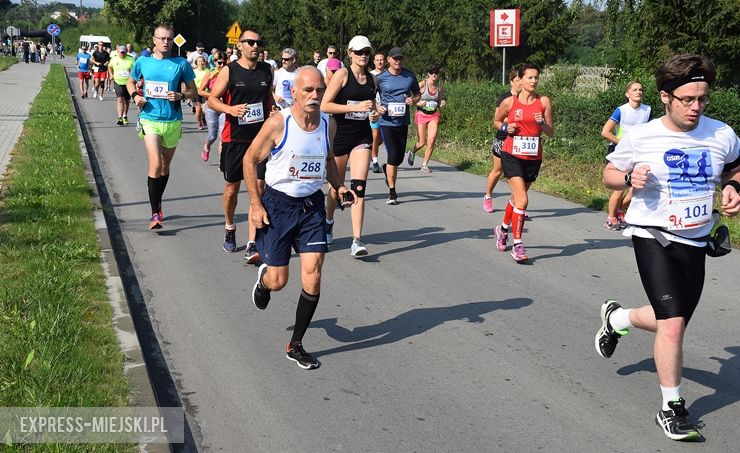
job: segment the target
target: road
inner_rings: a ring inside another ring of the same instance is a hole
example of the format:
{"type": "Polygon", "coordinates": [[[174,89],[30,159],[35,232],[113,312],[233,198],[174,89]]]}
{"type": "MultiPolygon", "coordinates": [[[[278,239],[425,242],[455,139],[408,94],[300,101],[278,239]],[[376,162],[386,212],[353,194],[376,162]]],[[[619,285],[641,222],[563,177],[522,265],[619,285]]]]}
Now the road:
{"type": "Polygon", "coordinates": [[[683,392],[693,419],[701,422],[706,440],[697,446],[670,442],[653,422],[661,400],[651,356],[652,335],[637,331],[622,339],[613,358],[599,358],[592,345],[602,301],[613,296],[629,307],[646,303],[628,239],[602,228],[604,214],[543,194],[532,192],[525,240],[530,258],[529,265],[516,265],[508,254],[496,251],[491,229],[501,220],[507,185],[500,183],[494,198],[495,214],[485,214],[481,208],[484,179],[435,162],[430,176],[404,166],[399,173],[399,206],[385,206],[386,189],[379,175],[370,174],[364,239],[371,254],[361,261],[349,257],[350,233],[348,213],[338,214],[334,242],[325,262],[320,306],[305,339],[306,348],[321,358],[322,368],[303,372],[284,356],[300,289],[298,260],[291,261],[291,281],[264,312],[256,309],[249,299],[257,268],[242,266],[248,199],[242,193],[237,217],[239,253],[227,254],[223,250],[222,181],[214,156],[205,164],[198,157],[206,133],[195,130],[192,114],[187,116],[164,200],[165,228],[158,233],[147,230],[146,153],[132,125],[116,127],[114,99],[109,94],[105,101],[81,100],[82,112],[106,181],[139,284],[202,451],[290,452],[295,451],[405,452],[492,451],[735,451],[737,422],[740,417],[740,334],[737,330],[740,252],[709,261],[705,293],[686,336],[683,392]]]}

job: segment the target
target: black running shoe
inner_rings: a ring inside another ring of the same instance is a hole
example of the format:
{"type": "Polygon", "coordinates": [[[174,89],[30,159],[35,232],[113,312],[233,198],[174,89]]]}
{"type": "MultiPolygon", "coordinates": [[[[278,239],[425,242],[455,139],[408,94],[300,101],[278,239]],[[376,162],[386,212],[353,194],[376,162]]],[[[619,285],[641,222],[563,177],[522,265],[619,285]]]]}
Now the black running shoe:
{"type": "Polygon", "coordinates": [[[656,424],[662,428],[666,436],[673,440],[679,440],[686,441],[697,440],[700,436],[697,427],[690,422],[688,417],[689,413],[685,406],[685,402],[682,397],[677,400],[668,402],[669,411],[660,410],[656,416],[656,424]]]}
{"type": "Polygon", "coordinates": [[[267,270],[267,264],[263,263],[258,270],[258,275],[257,280],[253,288],[252,295],[252,300],[254,304],[258,309],[262,310],[266,309],[269,303],[270,299],[270,290],[264,287],[262,283],[262,279],[267,270]]]}
{"type": "Polygon", "coordinates": [[[293,343],[288,343],[286,350],[286,356],[287,358],[296,362],[298,366],[304,369],[315,369],[320,367],[320,362],[303,348],[302,343],[298,342],[293,343]]]}
{"type": "Polygon", "coordinates": [[[627,334],[629,330],[618,331],[614,330],[609,322],[609,318],[613,312],[621,307],[615,300],[606,300],[601,308],[601,314],[602,324],[595,337],[595,347],[599,355],[605,358],[611,357],[617,345],[619,338],[627,334]]]}

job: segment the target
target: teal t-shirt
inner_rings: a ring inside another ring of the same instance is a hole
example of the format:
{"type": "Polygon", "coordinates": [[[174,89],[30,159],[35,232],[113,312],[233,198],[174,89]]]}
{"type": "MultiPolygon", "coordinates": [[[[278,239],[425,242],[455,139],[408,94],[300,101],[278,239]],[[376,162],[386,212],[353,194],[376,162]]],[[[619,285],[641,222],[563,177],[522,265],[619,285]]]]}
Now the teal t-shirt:
{"type": "Polygon", "coordinates": [[[163,122],[170,122],[182,120],[181,102],[172,102],[166,99],[166,91],[180,91],[182,83],[190,82],[195,79],[195,75],[191,67],[183,57],[172,56],[164,59],[150,58],[141,58],[136,60],[130,75],[133,80],[137,81],[143,77],[144,81],[143,93],[147,101],[141,111],[140,118],[163,122]]]}

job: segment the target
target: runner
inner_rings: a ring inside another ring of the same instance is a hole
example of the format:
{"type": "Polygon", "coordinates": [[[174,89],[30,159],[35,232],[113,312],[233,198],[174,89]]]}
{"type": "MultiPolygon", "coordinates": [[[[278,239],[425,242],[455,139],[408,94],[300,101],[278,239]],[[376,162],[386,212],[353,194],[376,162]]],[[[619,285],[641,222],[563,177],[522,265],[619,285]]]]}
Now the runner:
{"type": "Polygon", "coordinates": [[[263,262],[258,271],[257,280],[252,291],[252,301],[258,309],[266,310],[272,292],[282,290],[288,282],[291,246],[300,256],[302,290],[297,305],[294,329],[286,350],[287,358],[294,361],[303,369],[316,369],[321,363],[302,347],[303,338],[316,310],[320,295],[321,271],[327,249],[324,227],[325,219],[323,185],[327,180],[343,200],[359,199],[343,185],[334,161],[331,145],[336,127],[330,116],[320,112],[320,104],[325,89],[321,73],[313,67],[302,67],[298,72],[293,94],[295,101],[293,105],[268,119],[244,158],[245,179],[250,198],[250,221],[257,229],[258,248],[263,254],[263,262]],[[263,159],[268,159],[266,175],[267,186],[262,196],[258,181],[258,167],[263,159]]]}
{"type": "MultiPolygon", "coordinates": [[[[242,32],[238,45],[241,55],[237,61],[229,64],[219,72],[216,82],[208,99],[210,109],[227,114],[222,136],[222,150],[220,158],[220,165],[225,181],[223,197],[223,205],[226,223],[223,250],[230,253],[236,252],[236,227],[234,220],[240,186],[244,178],[243,163],[245,152],[259,132],[274,104],[271,92],[273,76],[272,69],[269,64],[258,61],[260,49],[264,44],[260,34],[253,30],[247,29],[242,32]]],[[[245,253],[246,264],[253,264],[259,261],[260,256],[256,249],[254,240],[256,231],[253,223],[250,220],[248,241],[245,253]]],[[[264,181],[264,165],[260,165],[260,180],[264,181]]]]}
{"type": "MultiPolygon", "coordinates": [[[[200,56],[195,59],[195,64],[196,66],[194,70],[196,88],[199,88],[205,76],[210,72],[207,66],[206,58],[200,56]]],[[[193,98],[193,102],[195,110],[195,118],[198,130],[202,130],[206,128],[206,124],[203,111],[203,99],[200,94],[196,93],[195,97],[193,98]]]]}
{"type": "MultiPolygon", "coordinates": [[[[351,207],[352,235],[351,256],[358,257],[367,255],[368,251],[361,238],[365,209],[364,195],[365,195],[372,137],[369,121],[377,122],[378,118],[374,103],[376,92],[376,80],[367,68],[372,52],[371,42],[364,36],[354,36],[349,43],[348,49],[351,59],[351,67],[339,69],[333,77],[321,104],[321,111],[332,115],[336,123],[336,134],[333,141],[334,160],[342,183],[344,183],[348,162],[350,167],[351,188],[357,196],[357,202],[351,207]]],[[[334,215],[338,199],[338,193],[330,188],[327,200],[326,229],[326,243],[331,244],[333,240],[334,215]]]]}
{"type": "MultiPolygon", "coordinates": [[[[201,158],[204,162],[209,160],[210,153],[212,145],[221,135],[224,127],[225,117],[225,113],[220,113],[210,108],[207,101],[214,86],[219,72],[225,66],[226,62],[224,53],[220,51],[216,51],[214,55],[214,61],[217,67],[205,75],[198,88],[198,93],[204,100],[203,105],[208,131],[208,136],[202,152],[201,153],[201,158]]],[[[219,158],[220,156],[220,145],[219,143],[219,158]]]]}
{"type": "Polygon", "coordinates": [[[133,58],[135,61],[138,57],[138,54],[134,51],[132,46],[130,43],[126,43],[126,48],[127,54],[133,58]]]}
{"type": "MultiPolygon", "coordinates": [[[[327,65],[330,59],[338,59],[339,56],[337,47],[333,45],[328,45],[326,53],[327,57],[318,62],[316,66],[319,71],[321,72],[324,77],[326,77],[327,73],[326,71],[327,65]]],[[[345,66],[341,61],[339,62],[340,68],[345,66]]]]}
{"type": "Polygon", "coordinates": [[[269,52],[266,48],[264,51],[263,49],[263,60],[264,62],[269,64],[273,69],[277,69],[278,66],[276,61],[269,58],[269,52]]]}
{"type": "MultiPolygon", "coordinates": [[[[647,122],[651,119],[651,107],[641,103],[643,92],[643,87],[640,81],[634,80],[628,83],[625,95],[629,101],[616,108],[602,128],[601,135],[609,141],[608,153],[613,152],[620,139],[630,127],[647,122]]],[[[632,191],[629,187],[626,191],[620,190],[614,190],[609,198],[607,219],[603,226],[610,230],[619,230],[627,227],[624,218],[624,212],[629,204],[632,196],[632,191]]]]}
{"type": "Polygon", "coordinates": [[[680,391],[682,369],[684,332],[700,299],[705,279],[706,242],[715,222],[712,210],[717,184],[722,186],[720,203],[723,216],[735,216],[740,210],[740,143],[736,134],[728,125],[703,115],[715,77],[714,67],[708,59],[699,55],[685,54],[669,58],[656,72],[656,82],[665,111],[664,116],[644,124],[635,125],[620,139],[615,151],[608,156],[604,176],[606,186],[614,190],[623,190],[631,186],[635,192],[626,217],[629,225],[622,234],[631,236],[639,274],[650,304],[634,309],[623,309],[616,301],[608,300],[601,307],[602,324],[595,337],[595,348],[602,357],[611,357],[620,338],[632,328],[655,332],[653,354],[663,403],[655,420],[668,438],[675,440],[697,440],[700,436],[697,427],[691,421],[680,391]],[[686,182],[681,178],[683,171],[678,162],[684,162],[697,169],[686,182]],[[703,159],[707,167],[698,165],[703,159]]]}
{"type": "Polygon", "coordinates": [[[504,142],[508,134],[506,128],[500,129],[495,128],[495,119],[496,113],[501,103],[510,96],[517,96],[521,89],[519,75],[518,76],[519,68],[515,67],[511,71],[509,75],[510,90],[501,94],[496,102],[493,121],[496,133],[492,144],[491,153],[492,168],[487,178],[487,182],[486,193],[484,194],[483,211],[490,213],[494,212],[492,200],[493,191],[502,173],[501,155],[501,151],[504,142]]]}
{"type": "Polygon", "coordinates": [[[416,104],[417,108],[415,116],[415,121],[417,132],[417,141],[412,150],[410,150],[407,157],[407,161],[410,166],[413,166],[416,153],[426,145],[426,150],[420,171],[427,174],[431,173],[428,164],[432,154],[437,134],[439,119],[439,109],[445,106],[446,101],[443,99],[444,91],[438,82],[439,78],[439,67],[435,64],[431,64],[428,70],[428,75],[426,79],[420,83],[421,98],[416,104]]]}
{"type": "Polygon", "coordinates": [[[292,48],[285,48],[282,52],[281,68],[274,72],[273,93],[275,104],[282,109],[290,107],[294,101],[291,93],[292,87],[296,77],[297,69],[295,62],[296,60],[296,50],[292,48]]]}
{"type": "Polygon", "coordinates": [[[418,82],[414,74],[403,67],[404,61],[402,48],[395,47],[390,50],[388,58],[389,68],[378,76],[378,91],[381,103],[378,107],[378,112],[382,115],[380,119],[380,129],[387,153],[387,163],[382,166],[386,179],[386,183],[389,188],[389,195],[386,205],[398,205],[396,189],[397,168],[404,160],[405,149],[407,144],[408,128],[410,120],[409,107],[420,100],[420,91],[418,82]]]}
{"type": "Polygon", "coordinates": [[[89,81],[91,77],[90,72],[90,63],[91,55],[87,52],[88,48],[86,45],[82,45],[80,53],[79,52],[76,57],[76,61],[78,70],[78,76],[81,94],[81,98],[84,99],[88,97],[88,93],[89,81]]]}
{"type": "Polygon", "coordinates": [[[117,58],[111,60],[109,64],[109,76],[113,81],[116,97],[117,125],[124,125],[128,124],[128,115],[130,96],[126,85],[132,68],[135,62],[134,58],[126,54],[128,49],[124,46],[119,46],[117,58]]]}
{"type": "Polygon", "coordinates": [[[108,72],[108,68],[107,66],[110,60],[110,54],[105,49],[103,41],[99,41],[96,49],[92,54],[91,60],[93,71],[94,98],[98,97],[103,102],[103,95],[105,87],[105,82],[108,72]]]}
{"type": "Polygon", "coordinates": [[[495,115],[494,124],[497,129],[506,130],[508,134],[503,146],[501,157],[503,170],[511,189],[511,199],[507,205],[502,224],[495,228],[496,246],[499,251],[506,251],[508,238],[509,226],[513,227],[514,245],[510,254],[518,264],[528,260],[522,240],[522,234],[528,202],[528,190],[537,177],[542,163],[542,144],[539,137],[543,133],[549,136],[554,136],[554,126],[550,99],[535,92],[538,84],[540,71],[538,66],[528,63],[519,68],[519,77],[521,81],[521,92],[502,101],[495,115]]]}
{"type": "MultiPolygon", "coordinates": [[[[382,143],[382,137],[380,131],[380,125],[379,121],[371,121],[370,124],[373,138],[373,142],[371,150],[371,171],[374,173],[380,173],[380,167],[378,161],[379,148],[382,143]]],[[[373,62],[374,68],[370,71],[374,76],[378,76],[384,70],[385,62],[385,55],[381,52],[376,52],[373,58],[373,62]]],[[[376,95],[376,105],[380,103],[380,102],[377,92],[376,95]]]]}
{"type": "Polygon", "coordinates": [[[312,54],[312,59],[305,64],[305,65],[309,66],[308,65],[316,67],[321,60],[321,55],[319,50],[314,50],[312,54]]]}
{"type": "Polygon", "coordinates": [[[140,109],[140,120],[142,131],[138,134],[144,141],[149,161],[147,182],[151,211],[149,229],[161,229],[164,216],[162,210],[162,199],[170,174],[170,165],[175,153],[178,142],[182,134],[182,118],[181,101],[186,98],[191,98],[195,95],[194,73],[184,58],[171,55],[174,33],[170,25],[159,25],[154,29],[153,38],[155,51],[152,57],[136,59],[127,84],[128,93],[140,109]],[[136,84],[143,76],[144,82],[144,95],[139,95],[136,91],[136,84]],[[185,90],[179,91],[184,82],[185,90]]]}
{"type": "Polygon", "coordinates": [[[194,70],[197,66],[197,61],[196,63],[197,58],[202,57],[207,61],[209,55],[205,51],[204,45],[199,41],[196,45],[196,49],[188,54],[187,59],[188,62],[194,70]]]}

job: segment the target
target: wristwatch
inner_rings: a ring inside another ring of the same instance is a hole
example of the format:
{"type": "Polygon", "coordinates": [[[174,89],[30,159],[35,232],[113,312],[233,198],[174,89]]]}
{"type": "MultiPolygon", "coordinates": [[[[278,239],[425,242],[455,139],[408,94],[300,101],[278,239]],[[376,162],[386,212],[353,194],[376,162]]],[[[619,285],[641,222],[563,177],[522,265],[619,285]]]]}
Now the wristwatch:
{"type": "Polygon", "coordinates": [[[625,173],[624,180],[625,184],[629,187],[633,186],[632,185],[631,178],[632,173],[630,171],[629,173],[625,173]]]}

